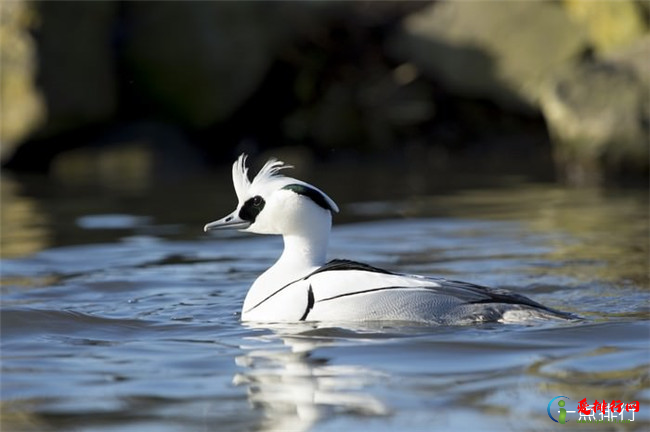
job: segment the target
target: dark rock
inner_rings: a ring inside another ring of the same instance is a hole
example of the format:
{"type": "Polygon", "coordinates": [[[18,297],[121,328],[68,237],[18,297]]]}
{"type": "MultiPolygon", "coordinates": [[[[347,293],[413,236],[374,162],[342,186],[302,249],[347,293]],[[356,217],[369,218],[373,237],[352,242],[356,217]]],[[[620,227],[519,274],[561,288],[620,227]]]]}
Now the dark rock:
{"type": "Polygon", "coordinates": [[[113,118],[117,108],[117,82],[112,42],[113,28],[117,12],[117,2],[39,2],[38,7],[40,25],[36,33],[39,61],[39,69],[37,83],[44,97],[47,108],[47,117],[45,125],[38,132],[38,137],[47,137],[91,124],[105,122],[113,118]]]}
{"type": "Polygon", "coordinates": [[[635,177],[647,175],[649,162],[650,112],[650,62],[650,38],[646,37],[628,49],[605,58],[568,66],[551,80],[542,95],[541,103],[554,143],[556,160],[561,174],[570,182],[576,184],[594,184],[608,178],[635,177]]]}
{"type": "Polygon", "coordinates": [[[2,70],[0,77],[0,141],[0,159],[4,159],[14,150],[16,145],[37,127],[43,120],[45,112],[44,102],[35,84],[35,79],[37,63],[35,43],[30,33],[36,24],[37,18],[33,3],[17,1],[6,2],[2,1],[0,5],[0,41],[1,45],[0,54],[0,63],[2,70]]]}
{"type": "Polygon", "coordinates": [[[127,70],[133,83],[145,97],[153,102],[161,114],[192,127],[201,128],[226,119],[252,94],[263,79],[271,64],[278,42],[269,15],[273,13],[273,4],[253,2],[130,2],[126,11],[124,54],[127,70]]]}
{"type": "Polygon", "coordinates": [[[560,5],[550,2],[442,2],[434,4],[405,18],[401,30],[387,39],[387,49],[396,59],[413,62],[427,75],[443,84],[453,93],[467,97],[482,98],[494,101],[504,107],[516,110],[537,110],[538,89],[546,77],[560,65],[575,57],[585,49],[586,41],[583,30],[569,19],[560,5]]]}

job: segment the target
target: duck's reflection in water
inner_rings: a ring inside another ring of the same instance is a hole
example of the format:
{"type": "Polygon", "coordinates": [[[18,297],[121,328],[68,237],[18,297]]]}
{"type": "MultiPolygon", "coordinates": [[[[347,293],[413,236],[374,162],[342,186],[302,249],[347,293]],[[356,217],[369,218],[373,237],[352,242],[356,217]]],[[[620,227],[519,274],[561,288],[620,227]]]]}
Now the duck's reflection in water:
{"type": "Polygon", "coordinates": [[[359,342],[359,334],[336,328],[319,328],[295,325],[291,326],[274,327],[271,334],[253,337],[249,346],[242,347],[247,353],[236,358],[236,364],[246,370],[235,375],[233,382],[237,385],[248,386],[248,396],[253,408],[263,410],[264,419],[261,430],[278,431],[307,431],[321,419],[329,418],[335,414],[343,414],[365,416],[384,416],[389,414],[389,409],[382,401],[367,393],[369,387],[386,378],[387,374],[357,365],[332,364],[329,358],[316,352],[320,348],[359,342]],[[356,341],[343,337],[346,333],[358,335],[356,341]]]}

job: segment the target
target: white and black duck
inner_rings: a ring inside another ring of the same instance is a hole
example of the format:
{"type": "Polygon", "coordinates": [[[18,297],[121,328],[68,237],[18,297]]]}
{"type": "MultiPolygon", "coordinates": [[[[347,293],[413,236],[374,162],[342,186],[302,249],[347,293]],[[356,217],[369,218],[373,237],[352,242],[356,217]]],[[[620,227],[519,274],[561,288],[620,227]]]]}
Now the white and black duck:
{"type": "Polygon", "coordinates": [[[433,277],[396,273],[361,263],[347,260],[326,260],[333,211],[338,212],[336,203],[321,190],[302,181],[282,175],[278,171],[291,167],[274,159],[269,160],[251,182],[246,165],[246,155],[242,154],[233,165],[232,176],[238,203],[236,210],[224,218],[205,225],[204,230],[235,229],[253,233],[283,235],[284,251],[276,263],[256,279],[246,295],[241,314],[242,320],[259,322],[336,321],[404,321],[451,325],[485,322],[519,323],[538,319],[573,319],[573,315],[547,307],[524,296],[502,289],[494,289],[468,283],[433,277]]]}

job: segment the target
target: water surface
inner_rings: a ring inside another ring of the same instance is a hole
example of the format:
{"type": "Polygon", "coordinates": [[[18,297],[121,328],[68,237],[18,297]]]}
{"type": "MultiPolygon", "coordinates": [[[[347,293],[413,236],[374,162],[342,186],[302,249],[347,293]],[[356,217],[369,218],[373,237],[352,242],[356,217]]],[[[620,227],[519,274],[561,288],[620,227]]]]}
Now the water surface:
{"type": "Polygon", "coordinates": [[[311,323],[260,328],[240,323],[239,310],[249,284],[280,255],[280,239],[235,233],[202,234],[202,224],[227,214],[235,202],[226,173],[137,189],[93,184],[71,184],[34,178],[2,178],[2,431],[244,431],[248,430],[311,431],[370,430],[384,431],[475,430],[549,430],[557,426],[546,414],[549,401],[560,394],[570,398],[566,409],[574,409],[580,399],[641,403],[633,423],[618,425],[571,426],[580,430],[647,430],[650,426],[648,291],[648,204],[646,191],[567,190],[556,186],[506,180],[497,185],[440,191],[436,188],[413,188],[412,178],[386,188],[346,190],[347,179],[321,177],[317,183],[342,205],[332,237],[331,257],[356,259],[397,271],[436,275],[515,290],[547,305],[583,316],[579,322],[552,322],[531,326],[493,324],[461,327],[432,327],[388,323],[319,325],[311,323]]]}

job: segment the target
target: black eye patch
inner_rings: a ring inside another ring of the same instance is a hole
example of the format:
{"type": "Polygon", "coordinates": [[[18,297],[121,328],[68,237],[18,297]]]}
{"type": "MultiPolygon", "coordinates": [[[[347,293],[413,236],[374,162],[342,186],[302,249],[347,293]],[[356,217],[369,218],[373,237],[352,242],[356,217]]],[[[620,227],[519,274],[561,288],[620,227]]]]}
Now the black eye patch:
{"type": "Polygon", "coordinates": [[[317,190],[304,185],[296,184],[291,184],[286,186],[281,189],[290,190],[301,195],[305,196],[309,198],[320,207],[333,213],[336,211],[331,207],[326,198],[322,193],[317,190]]]}
{"type": "Polygon", "coordinates": [[[248,221],[254,223],[259,213],[261,212],[265,205],[264,199],[260,196],[255,196],[255,197],[248,199],[243,205],[239,212],[239,217],[243,220],[248,221]]]}

